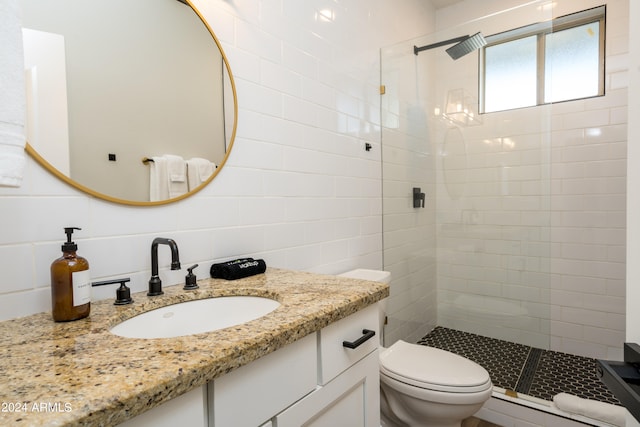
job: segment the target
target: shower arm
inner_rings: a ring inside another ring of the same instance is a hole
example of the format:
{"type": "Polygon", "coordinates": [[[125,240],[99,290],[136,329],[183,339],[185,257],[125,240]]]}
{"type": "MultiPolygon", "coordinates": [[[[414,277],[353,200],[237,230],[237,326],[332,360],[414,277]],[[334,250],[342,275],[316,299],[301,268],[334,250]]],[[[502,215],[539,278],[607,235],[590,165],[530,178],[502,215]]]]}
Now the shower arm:
{"type": "Polygon", "coordinates": [[[461,42],[466,40],[471,37],[467,35],[468,36],[463,36],[431,44],[420,47],[414,46],[414,55],[418,55],[419,52],[447,45],[461,42]]]}

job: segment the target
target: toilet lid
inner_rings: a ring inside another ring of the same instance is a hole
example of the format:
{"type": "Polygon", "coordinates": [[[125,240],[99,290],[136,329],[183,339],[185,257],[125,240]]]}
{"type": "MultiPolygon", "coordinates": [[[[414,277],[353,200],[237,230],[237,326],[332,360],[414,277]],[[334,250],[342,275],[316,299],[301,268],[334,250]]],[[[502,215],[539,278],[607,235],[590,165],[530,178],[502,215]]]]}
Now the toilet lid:
{"type": "Polygon", "coordinates": [[[422,388],[452,392],[473,392],[485,390],[492,385],[488,372],[475,362],[450,352],[427,346],[407,343],[400,340],[380,354],[381,373],[400,381],[422,388]]]}

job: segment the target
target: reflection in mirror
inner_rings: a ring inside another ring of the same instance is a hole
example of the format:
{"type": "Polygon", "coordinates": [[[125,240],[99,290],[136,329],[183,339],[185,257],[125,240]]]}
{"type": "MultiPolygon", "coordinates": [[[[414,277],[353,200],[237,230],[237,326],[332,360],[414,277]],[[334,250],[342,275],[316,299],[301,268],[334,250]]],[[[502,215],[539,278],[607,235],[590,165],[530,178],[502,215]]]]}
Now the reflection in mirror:
{"type": "Polygon", "coordinates": [[[107,200],[136,205],[155,204],[181,199],[205,186],[217,173],[225,161],[233,142],[237,107],[235,88],[228,64],[217,40],[197,11],[177,0],[22,0],[27,90],[27,151],[56,175],[80,189],[107,200]],[[206,160],[209,167],[202,167],[199,181],[190,185],[184,168],[190,159],[206,160]],[[168,184],[154,182],[154,176],[169,180],[170,192],[161,192],[156,200],[150,196],[150,191],[168,184]],[[164,155],[171,155],[171,161],[163,163],[164,155]],[[142,162],[146,158],[162,160],[155,162],[142,162]],[[163,170],[165,164],[176,170],[163,170]]]}

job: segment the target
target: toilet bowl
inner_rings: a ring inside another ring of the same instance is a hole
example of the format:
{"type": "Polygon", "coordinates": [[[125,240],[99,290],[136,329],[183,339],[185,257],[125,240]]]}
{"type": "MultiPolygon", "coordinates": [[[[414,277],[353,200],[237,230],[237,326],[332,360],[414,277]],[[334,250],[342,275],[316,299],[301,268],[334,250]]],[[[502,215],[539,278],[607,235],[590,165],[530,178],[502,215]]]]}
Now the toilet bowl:
{"type": "Polygon", "coordinates": [[[381,351],[380,359],[381,407],[387,411],[384,415],[390,420],[389,425],[395,424],[403,426],[459,427],[462,420],[476,413],[491,396],[492,385],[488,372],[479,365],[465,358],[447,351],[421,345],[407,343],[400,340],[388,348],[381,351]]]}
{"type": "MultiPolygon", "coordinates": [[[[459,427],[464,419],[476,413],[491,396],[492,386],[489,374],[484,368],[472,361],[448,351],[411,343],[400,340],[388,348],[383,348],[381,336],[380,359],[380,402],[383,427],[421,426],[440,427],[459,427]]],[[[344,273],[339,276],[390,283],[390,272],[360,269],[344,273]]],[[[380,329],[382,337],[383,320],[385,316],[385,302],[381,303],[380,329]]]]}

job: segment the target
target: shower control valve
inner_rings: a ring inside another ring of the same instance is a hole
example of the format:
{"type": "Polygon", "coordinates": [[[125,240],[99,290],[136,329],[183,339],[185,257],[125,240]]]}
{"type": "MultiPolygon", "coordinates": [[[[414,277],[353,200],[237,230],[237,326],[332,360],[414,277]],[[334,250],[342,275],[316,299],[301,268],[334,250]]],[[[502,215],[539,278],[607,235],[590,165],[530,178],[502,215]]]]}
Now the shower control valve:
{"type": "Polygon", "coordinates": [[[416,208],[425,207],[425,193],[421,192],[421,188],[417,187],[413,187],[413,207],[416,208]]]}

